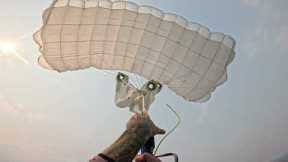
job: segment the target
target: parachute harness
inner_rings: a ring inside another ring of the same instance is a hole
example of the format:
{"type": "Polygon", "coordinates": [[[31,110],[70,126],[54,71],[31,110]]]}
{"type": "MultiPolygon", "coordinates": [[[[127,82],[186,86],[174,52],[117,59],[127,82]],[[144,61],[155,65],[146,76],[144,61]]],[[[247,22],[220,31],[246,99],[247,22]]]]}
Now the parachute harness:
{"type": "Polygon", "coordinates": [[[129,83],[129,76],[123,73],[118,73],[117,77],[116,90],[115,101],[116,105],[120,108],[124,108],[129,107],[131,112],[137,113],[140,114],[144,112],[148,112],[151,105],[154,101],[155,100],[155,96],[161,91],[162,87],[162,86],[159,82],[151,80],[142,86],[141,89],[136,88],[135,86],[129,83]]]}
{"type": "MultiPolygon", "coordinates": [[[[151,105],[154,101],[155,100],[155,96],[161,91],[162,87],[162,86],[159,82],[152,80],[148,82],[141,87],[141,89],[138,89],[133,85],[129,83],[129,76],[123,73],[118,73],[117,77],[116,90],[115,101],[116,105],[120,108],[124,108],[129,107],[131,112],[142,114],[148,111],[151,105]]],[[[178,128],[181,123],[181,118],[179,114],[168,104],[166,104],[166,105],[171,112],[174,113],[178,120],[176,124],[160,141],[157,145],[157,146],[154,152],[152,151],[155,156],[161,145],[167,138],[170,135],[178,128]]],[[[172,156],[175,158],[175,162],[178,162],[178,158],[177,154],[172,153],[168,153],[166,154],[156,156],[159,157],[163,157],[172,156]]]]}

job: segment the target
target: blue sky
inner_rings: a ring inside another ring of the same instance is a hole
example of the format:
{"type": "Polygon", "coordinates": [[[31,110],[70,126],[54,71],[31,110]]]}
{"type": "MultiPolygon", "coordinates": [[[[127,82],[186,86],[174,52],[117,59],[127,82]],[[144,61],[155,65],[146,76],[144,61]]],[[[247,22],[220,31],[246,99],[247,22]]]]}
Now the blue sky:
{"type": "MultiPolygon", "coordinates": [[[[177,152],[183,162],[268,162],[288,152],[288,136],[287,121],[288,117],[287,90],[288,70],[287,66],[288,54],[288,2],[284,0],[164,0],[132,0],[137,3],[152,5],[166,11],[178,13],[190,20],[206,25],[213,31],[223,32],[232,35],[237,42],[236,57],[228,70],[229,79],[226,83],[216,90],[209,102],[202,104],[189,103],[166,89],[160,94],[152,108],[151,115],[154,121],[161,127],[169,130],[175,122],[175,118],[165,106],[166,102],[173,105],[181,115],[183,122],[177,131],[167,139],[161,147],[160,152],[177,152]]],[[[2,2],[0,13],[0,40],[15,40],[20,55],[29,61],[28,65],[12,57],[5,57],[0,54],[0,161],[7,162],[74,162],[87,161],[90,157],[99,152],[114,141],[125,128],[126,121],[131,114],[126,110],[117,109],[113,101],[114,97],[114,79],[110,74],[105,75],[94,69],[60,74],[42,69],[37,64],[38,53],[36,44],[32,41],[32,35],[41,25],[41,15],[44,9],[50,5],[51,0],[31,0],[27,1],[11,0],[2,2]]]]}

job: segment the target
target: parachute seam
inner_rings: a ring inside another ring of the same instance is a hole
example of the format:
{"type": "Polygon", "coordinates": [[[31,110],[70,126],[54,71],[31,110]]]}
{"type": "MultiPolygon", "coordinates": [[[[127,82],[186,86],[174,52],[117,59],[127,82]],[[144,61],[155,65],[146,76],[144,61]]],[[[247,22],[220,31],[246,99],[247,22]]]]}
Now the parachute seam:
{"type": "MultiPolygon", "coordinates": [[[[60,47],[60,57],[63,63],[63,65],[65,68],[66,70],[68,67],[69,71],[71,69],[65,64],[64,57],[62,50],[62,45],[63,35],[63,31],[64,25],[61,26],[60,35],[60,45],[59,43],[60,47]]],[[[62,21],[63,22],[65,22],[67,13],[68,12],[66,11],[71,9],[69,8],[65,7],[64,15],[62,21]]],[[[69,7],[70,5],[71,0],[68,0],[67,5],[69,7]]]]}
{"type": "MultiPolygon", "coordinates": [[[[140,29],[144,31],[139,42],[139,44],[137,50],[135,54],[135,59],[131,69],[131,73],[132,72],[136,73],[135,66],[136,66],[136,60],[139,61],[143,61],[138,59],[137,60],[137,55],[139,55],[138,51],[139,53],[139,47],[142,47],[140,45],[143,40],[143,38],[145,34],[145,29],[147,26],[150,20],[151,16],[151,14],[149,14],[149,19],[148,17],[147,23],[143,29],[140,29]],[[134,71],[132,71],[133,68],[134,71]]],[[[138,71],[137,73],[138,74],[138,71]]]]}
{"type": "MultiPolygon", "coordinates": [[[[194,86],[188,87],[192,89],[187,91],[189,92],[185,92],[187,93],[182,97],[188,96],[186,95],[190,94],[190,92],[194,90],[196,86],[197,87],[199,85],[203,78],[201,78],[201,74],[199,80],[194,86]]],[[[198,56],[201,57],[206,58],[201,55],[203,51],[207,45],[207,43],[208,45],[210,34],[208,38],[205,38],[206,41],[202,48],[201,48],[199,53],[198,56]]],[[[195,62],[196,66],[199,62],[199,59],[198,59],[196,64],[195,62]]],[[[184,83],[186,82],[182,82],[182,84],[184,83]]],[[[209,59],[208,59],[209,61],[211,60],[209,59]]],[[[211,62],[213,61],[212,59],[211,62]]],[[[208,68],[209,70],[209,65],[208,68]]]]}
{"type": "MultiPolygon", "coordinates": [[[[91,57],[92,51],[91,51],[92,49],[91,45],[93,41],[93,39],[95,32],[96,25],[95,22],[96,24],[96,19],[98,10],[96,9],[95,13],[94,11],[95,16],[93,20],[94,20],[94,24],[92,25],[93,27],[92,26],[92,31],[89,42],[89,47],[88,51],[89,55],[88,53],[89,59],[89,67],[95,66],[93,64],[92,66],[92,61],[91,57]]],[[[99,5],[99,1],[97,2],[98,4],[96,5],[99,5]]]]}
{"type": "MultiPolygon", "coordinates": [[[[152,49],[152,47],[149,48],[145,47],[149,50],[149,54],[147,54],[143,61],[142,71],[141,69],[143,75],[144,67],[144,62],[149,63],[147,60],[146,62],[148,55],[151,55],[151,51],[156,51],[152,49]]],[[[157,32],[154,32],[156,33],[152,32],[150,33],[154,33],[152,34],[157,36],[157,33],[158,32],[161,25],[163,21],[163,19],[161,19],[159,25],[157,26],[157,32]]],[[[151,42],[155,41],[155,37],[153,37],[153,40],[151,42]]],[[[154,63],[153,68],[155,65],[154,63]]]]}
{"type": "MultiPolygon", "coordinates": [[[[55,8],[54,6],[56,5],[57,1],[58,0],[54,0],[52,4],[51,4],[49,8],[50,8],[49,13],[45,21],[44,23],[43,21],[44,26],[43,26],[41,31],[40,29],[41,33],[41,39],[43,43],[42,42],[43,46],[42,44],[43,47],[43,51],[45,49],[44,46],[44,44],[47,42],[44,42],[42,38],[44,37],[44,32],[47,27],[49,19],[50,19],[52,12],[55,8]]],[[[58,71],[56,67],[53,65],[48,64],[52,67],[52,68],[58,71]]],[[[41,51],[42,55],[47,62],[47,58],[46,55],[44,55],[41,51]]],[[[44,17],[44,14],[43,15],[44,17]]]]}
{"type": "MultiPolygon", "coordinates": [[[[115,63],[116,57],[115,59],[116,55],[117,43],[119,43],[119,40],[118,42],[120,32],[122,25],[121,25],[123,22],[123,15],[125,11],[122,11],[117,9],[116,11],[118,11],[123,12],[121,14],[119,27],[118,30],[115,42],[114,43],[114,47],[112,56],[113,58],[113,65],[114,67],[112,68],[112,65],[110,65],[109,69],[110,67],[110,69],[114,69],[115,68],[115,63]]],[[[118,25],[114,25],[117,26],[118,28],[118,25]]]]}
{"type": "MultiPolygon", "coordinates": [[[[157,28],[157,31],[155,32],[150,32],[153,33],[154,37],[153,38],[153,42],[155,40],[158,34],[157,34],[159,31],[161,25],[163,21],[163,19],[161,19],[159,24],[157,28]]],[[[146,55],[145,60],[144,58],[142,69],[142,74],[144,70],[144,62],[149,63],[147,60],[148,55],[146,55]]],[[[151,46],[150,48],[146,48],[149,50],[149,54],[151,55],[151,52],[154,51],[156,52],[156,50],[153,50],[151,46]]],[[[153,69],[152,67],[153,70],[157,62],[156,63],[152,63],[154,64],[150,63],[153,65],[153,69]]],[[[159,55],[157,60],[158,60],[161,53],[159,51],[159,55]]],[[[148,76],[150,76],[151,79],[151,76],[152,70],[148,76]]]]}
{"type": "MultiPolygon", "coordinates": [[[[65,43],[66,42],[88,42],[91,40],[85,40],[81,41],[61,41],[65,43]]],[[[115,41],[104,41],[96,40],[92,40],[92,42],[117,42],[115,41]]],[[[52,42],[46,42],[46,44],[60,43],[60,41],[54,41],[52,42]]],[[[122,41],[117,41],[121,43],[126,43],[132,45],[136,45],[138,44],[124,42],[122,41]]],[[[138,45],[146,49],[150,49],[142,45],[138,45]]],[[[150,50],[155,52],[159,52],[159,51],[151,49],[150,50]]],[[[202,58],[209,59],[209,58],[205,56],[201,56],[204,57],[202,58]]],[[[200,54],[195,52],[193,53],[195,53],[200,56],[200,54]]],[[[223,65],[221,64],[220,64],[216,62],[218,65],[223,65]]],[[[120,55],[114,55],[117,56],[122,56],[120,55]]],[[[131,57],[131,59],[132,58],[134,57],[131,57]]],[[[175,58],[170,58],[173,59],[175,58]]],[[[186,67],[188,68],[187,65],[186,67]]],[[[217,43],[219,43],[218,41],[217,43]]],[[[126,57],[129,57],[130,58],[129,56],[126,57]]],[[[168,57],[167,55],[166,57],[168,57]]],[[[176,59],[175,61],[177,61],[176,59]]]]}
{"type": "MultiPolygon", "coordinates": [[[[160,37],[166,38],[166,39],[171,41],[175,43],[176,43],[178,42],[170,39],[168,38],[170,37],[163,36],[159,34],[156,32],[152,32],[148,30],[135,27],[132,28],[143,30],[146,32],[156,35],[160,37]]],[[[98,25],[102,25],[117,26],[129,27],[130,26],[124,25],[120,25],[104,24],[96,24],[98,25]]],[[[72,26],[76,24],[53,24],[54,26],[58,25],[60,26],[64,25],[62,26],[67,26],[71,25],[72,26]]],[[[212,41],[219,43],[222,43],[222,41],[216,41],[209,39],[211,38],[206,38],[207,40],[212,41]]],[[[188,31],[197,32],[198,32],[199,35],[205,37],[199,33],[200,32],[193,30],[189,30],[188,28],[188,31]]],[[[187,46],[183,46],[182,44],[179,44],[179,46],[187,48],[191,48],[187,46]]],[[[95,24],[85,24],[86,26],[91,25],[91,26],[95,26],[95,24]]],[[[234,49],[227,46],[228,45],[223,44],[223,46],[225,46],[230,49],[234,49]]],[[[192,51],[198,54],[201,54],[198,52],[192,51]]],[[[103,8],[101,9],[105,9],[107,8],[103,8]]],[[[51,43],[53,42],[49,42],[47,43],[51,43]]],[[[93,40],[96,41],[98,40],[93,40]]],[[[101,8],[100,6],[99,8],[101,8]]],[[[162,19],[161,21],[163,21],[162,19]]],[[[173,23],[172,21],[171,23],[173,23]]],[[[56,40],[55,42],[57,42],[56,40]]],[[[133,44],[132,42],[131,44],[133,44]]],[[[145,47],[144,45],[143,47],[145,47]]],[[[224,36],[225,38],[225,35],[224,36]]]]}
{"type": "MultiPolygon", "coordinates": [[[[136,22],[139,17],[139,12],[137,12],[137,15],[135,19],[134,20],[134,24],[133,27],[135,31],[136,28],[136,23],[138,22],[136,22]]],[[[139,82],[138,74],[136,74],[136,78],[137,82],[139,82]]],[[[134,62],[135,64],[136,56],[138,51],[137,49],[137,52],[135,54],[134,62]]],[[[140,86],[138,87],[141,88],[141,84],[144,84],[142,83],[141,82],[140,80],[140,84],[138,83],[140,86]]],[[[140,49],[138,48],[142,46],[139,45],[135,45],[139,47],[137,48],[140,49]]],[[[144,30],[145,32],[145,27],[144,30]]],[[[127,48],[126,51],[127,53],[127,48]]]]}
{"type": "MultiPolygon", "coordinates": [[[[200,29],[200,26],[199,28],[196,32],[195,30],[195,36],[193,36],[193,37],[188,49],[187,49],[186,53],[184,57],[184,61],[185,59],[189,54],[190,49],[191,50],[194,43],[195,43],[196,37],[197,39],[200,35],[198,33],[200,29]]],[[[191,72],[196,74],[199,75],[198,72],[197,72],[193,70],[188,67],[186,68],[190,70],[188,71],[191,71],[191,72]]],[[[172,82],[171,81],[174,79],[172,77],[168,82],[168,84],[172,82]]],[[[182,60],[182,63],[185,68],[186,66],[182,60]]],[[[177,73],[179,70],[179,69],[175,72],[177,73]]],[[[183,84],[183,81],[180,83],[183,84]]],[[[181,77],[185,76],[183,75],[184,76],[179,76],[181,77]]],[[[188,73],[190,72],[186,72],[188,73]]]]}
{"type": "MultiPolygon", "coordinates": [[[[182,25],[178,23],[175,21],[168,20],[168,21],[174,23],[172,22],[176,23],[184,28],[187,28],[188,29],[193,31],[193,29],[190,29],[189,26],[190,25],[197,24],[201,26],[202,28],[204,28],[202,27],[207,28],[206,26],[192,21],[189,21],[184,17],[180,15],[176,14],[174,14],[178,17],[182,17],[186,22],[188,22],[188,25],[182,25]]],[[[169,12],[165,12],[162,10],[152,6],[142,5],[140,5],[136,3],[132,2],[128,0],[125,0],[125,2],[132,4],[136,6],[138,7],[136,8],[147,7],[152,8],[157,10],[162,13],[162,17],[163,17],[168,14],[172,14],[169,12]]],[[[226,38],[226,36],[230,38],[231,38],[231,39],[235,44],[235,40],[229,35],[222,33],[220,34],[223,34],[226,38]]],[[[113,4],[118,1],[116,1],[106,0],[113,5],[113,4]]],[[[220,33],[218,32],[210,32],[210,29],[209,32],[210,33],[214,34],[215,33],[220,33]]],[[[104,7],[97,5],[101,8],[105,8],[105,7],[104,7]]],[[[107,9],[114,10],[111,8],[106,8],[107,9]]],[[[138,12],[140,11],[135,11],[131,10],[134,12],[138,12]]],[[[146,14],[152,14],[150,13],[143,13],[146,14]]],[[[154,15],[152,16],[158,17],[160,16],[156,16],[154,15]]],[[[94,8],[92,7],[86,7],[89,8],[94,8]]],[[[99,5],[99,0],[97,0],[98,2],[99,5]]],[[[58,0],[54,0],[56,1],[58,0]]],[[[74,5],[73,7],[75,7],[74,5]]]]}
{"type": "MultiPolygon", "coordinates": [[[[141,83],[139,83],[139,80],[137,76],[139,75],[137,74],[132,73],[132,74],[134,77],[132,78],[136,78],[136,83],[134,83],[137,88],[137,84],[138,84],[138,88],[142,87],[141,86],[141,83]]],[[[134,20],[134,23],[132,27],[133,29],[132,30],[136,29],[135,25],[136,25],[137,18],[139,17],[139,13],[137,11],[136,16],[134,20]]],[[[125,49],[125,54],[124,58],[129,58],[127,56],[128,44],[125,49]]],[[[132,33],[130,33],[128,42],[126,43],[129,44],[129,40],[131,39],[132,35],[132,33]]],[[[136,56],[137,52],[136,54],[135,52],[135,56],[134,60],[135,62],[136,56]]],[[[141,46],[137,45],[135,45],[139,47],[138,48],[141,46]]],[[[124,60],[123,63],[124,65],[124,60]]]]}
{"type": "MultiPolygon", "coordinates": [[[[207,74],[211,68],[212,65],[215,64],[219,64],[216,62],[214,63],[215,60],[217,56],[215,54],[212,60],[209,57],[209,61],[211,61],[208,68],[205,73],[205,74],[200,81],[207,76],[207,74]]],[[[228,52],[227,53],[229,58],[228,60],[230,61],[226,61],[225,66],[225,68],[223,72],[227,74],[227,69],[226,71],[227,66],[231,63],[231,60],[233,60],[235,53],[232,52],[232,54],[228,52]]],[[[229,50],[233,50],[234,46],[230,46],[229,42],[225,44],[223,44],[222,45],[223,41],[222,39],[220,47],[226,46],[230,49],[229,50]]],[[[171,21],[169,22],[173,22],[183,27],[186,29],[193,31],[193,27],[191,28],[187,27],[187,24],[186,26],[178,24],[180,23],[175,21],[171,21]]],[[[68,58],[70,56],[66,56],[68,57],[62,55],[62,48],[60,48],[61,52],[61,57],[65,68],[65,65],[64,58],[68,58]]],[[[228,35],[225,34],[223,35],[226,39],[226,37],[230,37],[232,40],[230,41],[234,41],[235,40],[228,35]]],[[[90,61],[91,63],[90,51],[91,45],[90,43],[89,50],[89,63],[90,61]]],[[[50,17],[51,15],[51,13],[54,8],[51,7],[50,14],[47,16],[50,17]]],[[[60,44],[61,44],[66,41],[62,41],[62,33],[61,35],[61,39],[60,44]]],[[[201,52],[200,55],[198,55],[205,59],[206,59],[206,57],[201,55],[201,52]]],[[[61,34],[64,26],[64,23],[62,26],[61,32],[61,34]]],[[[66,7],[69,6],[73,5],[69,3],[66,7]]],[[[175,59],[167,57],[170,59],[175,61],[175,59]]],[[[42,53],[44,58],[47,60],[45,57],[46,56],[42,53]]],[[[41,34],[41,35],[43,39],[43,31],[41,34]]],[[[203,36],[203,33],[198,33],[202,36],[203,36]]],[[[208,38],[208,40],[213,41],[213,40],[210,39],[212,38],[208,38]]],[[[217,49],[216,54],[220,52],[217,49]]],[[[180,67],[177,67],[179,68],[175,71],[179,71],[180,67]]],[[[211,37],[212,32],[209,32],[209,33],[211,37]]],[[[219,85],[212,87],[212,89],[218,86],[219,85]]],[[[103,59],[105,53],[103,51],[103,59]]],[[[79,53],[78,54],[78,62],[79,60],[79,53]]],[[[109,8],[110,11],[114,9],[109,8]]],[[[165,43],[167,43],[168,38],[165,39],[167,39],[165,43]]],[[[154,66],[155,68],[157,64],[154,64],[154,66]]],[[[47,23],[49,19],[50,18],[47,18],[47,23]]],[[[140,13],[136,11],[135,13],[139,14],[137,13],[140,13]]],[[[204,28],[200,26],[200,29],[204,28]]],[[[160,57],[162,53],[160,53],[159,57],[160,57]]],[[[134,65],[135,63],[136,58],[134,61],[134,65]]],[[[104,41],[102,42],[106,43],[106,41],[104,41]]],[[[221,42],[219,41],[214,41],[216,42],[221,42]]],[[[152,50],[148,52],[152,53],[151,52],[152,50]]],[[[99,4],[99,0],[97,3],[99,4]]],[[[179,46],[182,44],[178,44],[179,46]]],[[[142,66],[142,70],[143,72],[143,68],[142,66]]],[[[53,1],[56,2],[57,0],[53,1]]],[[[145,28],[144,31],[146,31],[145,28]]],[[[204,48],[206,46],[205,44],[204,48]]],[[[115,55],[113,56],[118,56],[116,55],[115,55]]],[[[166,56],[164,55],[163,55],[164,57],[166,56]]],[[[160,58],[156,59],[159,60],[159,59],[160,58]]],[[[90,66],[91,66],[91,64],[90,62],[90,66]]],[[[56,67],[55,70],[57,70],[56,67]]],[[[188,68],[189,69],[191,70],[192,69],[188,68]]],[[[91,39],[90,42],[91,44],[91,39]]],[[[166,67],[165,70],[167,67],[166,65],[166,67]]],[[[169,21],[168,19],[167,21],[169,21]]],[[[148,30],[147,32],[149,32],[148,30]]],[[[205,32],[204,34],[206,34],[205,32]]],[[[221,34],[223,34],[222,32],[221,34]]],[[[225,41],[223,42],[225,43],[225,41]]],[[[77,50],[79,51],[79,49],[77,50]]],[[[181,62],[180,64],[182,64],[181,62]]],[[[154,68],[153,70],[155,70],[154,68]]],[[[70,0],[69,1],[70,3],[70,0]]],[[[107,28],[106,29],[107,31],[107,28]]],[[[192,50],[193,52],[193,49],[192,50]]],[[[146,63],[146,60],[145,61],[146,63]]],[[[169,63],[169,60],[168,61],[169,63]]],[[[102,62],[103,64],[103,61],[102,62]]],[[[79,65],[79,62],[78,63],[79,65]]],[[[65,72],[65,69],[64,70],[65,72]]],[[[193,70],[192,71],[193,73],[193,70]]]]}
{"type": "MultiPolygon", "coordinates": [[[[199,27],[200,28],[196,31],[194,32],[196,32],[196,36],[194,36],[192,41],[184,58],[184,59],[189,55],[189,51],[192,50],[192,52],[196,53],[198,55],[199,58],[200,54],[197,53],[198,52],[193,51],[192,47],[194,44],[196,39],[200,36],[202,35],[199,33],[199,32],[201,28],[199,27]]],[[[182,86],[176,87],[168,86],[171,88],[192,88],[191,86],[183,87],[182,86]]],[[[190,70],[191,72],[196,74],[199,75],[200,75],[199,73],[194,71],[195,70],[190,70]]],[[[183,82],[182,80],[180,85],[184,83],[185,83],[185,79],[183,82]]],[[[184,63],[183,62],[183,66],[184,66],[186,67],[184,63]]],[[[205,43],[204,48],[206,45],[205,43]]],[[[181,76],[182,77],[185,75],[181,76]]],[[[207,59],[209,59],[208,57],[207,59]]],[[[190,69],[189,67],[188,69],[190,69]]],[[[189,73],[188,71],[187,73],[189,73]]],[[[171,82],[170,80],[169,82],[171,82]]]]}
{"type": "Polygon", "coordinates": [[[87,1],[83,0],[83,4],[81,12],[81,17],[80,24],[78,26],[78,31],[77,29],[78,34],[77,35],[77,40],[76,38],[77,42],[77,50],[78,56],[76,56],[77,58],[78,69],[81,69],[82,68],[79,62],[80,62],[79,58],[80,60],[80,51],[79,49],[80,43],[79,39],[80,35],[80,30],[82,26],[83,20],[82,18],[85,11],[85,2],[87,1]]]}
{"type": "MultiPolygon", "coordinates": [[[[109,10],[109,14],[106,26],[104,35],[104,39],[107,38],[108,28],[112,25],[110,24],[110,20],[112,13],[112,9],[107,9],[109,10]]],[[[99,42],[103,42],[103,49],[102,60],[99,66],[104,69],[103,67],[104,65],[105,57],[106,45],[107,41],[106,41],[103,40],[99,42]]],[[[104,10],[107,8],[104,8],[100,7],[100,4],[98,0],[98,7],[104,9],[104,10]]],[[[96,28],[96,23],[95,26],[96,28]]],[[[98,23],[97,25],[99,25],[98,23]]],[[[107,70],[107,67],[106,68],[107,70]]]]}
{"type": "MultiPolygon", "coordinates": [[[[115,67],[116,56],[120,57],[119,56],[123,58],[122,67],[124,66],[124,62],[126,57],[127,49],[128,48],[127,45],[129,41],[129,40],[131,37],[131,32],[129,32],[128,40],[127,42],[123,41],[119,41],[119,37],[121,30],[122,27],[126,27],[129,28],[129,26],[127,25],[122,25],[125,19],[122,17],[126,16],[126,12],[129,10],[123,9],[118,9],[120,10],[116,9],[121,12],[122,12],[121,19],[120,17],[121,21],[119,25],[116,25],[111,24],[111,26],[117,26],[117,27],[119,26],[119,29],[117,34],[117,38],[114,42],[115,45],[113,51],[114,51],[113,54],[113,63],[115,67]],[[125,44],[126,42],[125,53],[124,51],[124,56],[121,55],[117,55],[116,49],[117,49],[118,44],[123,44],[121,43],[125,44]]],[[[132,83],[137,87],[139,88],[139,85],[136,84],[138,84],[138,80],[136,78],[136,83],[132,77],[131,79],[132,83]]],[[[133,25],[135,24],[135,20],[134,19],[134,23],[133,25]]]]}
{"type": "MultiPolygon", "coordinates": [[[[199,53],[194,51],[191,52],[193,52],[197,54],[198,54],[199,57],[202,57],[208,59],[210,61],[210,59],[202,55],[201,55],[203,51],[207,45],[210,39],[209,40],[210,36],[210,35],[206,38],[205,39],[206,41],[199,53]]],[[[183,96],[185,99],[185,95],[186,96],[192,91],[194,90],[194,87],[197,87],[198,83],[193,87],[190,86],[191,87],[186,86],[188,87],[185,87],[186,88],[192,88],[192,89],[190,92],[190,90],[183,96]]],[[[170,89],[171,88],[185,88],[184,87],[171,87],[170,85],[170,89]]],[[[200,31],[198,30],[197,34],[198,33],[197,37],[202,35],[198,32],[200,31]]],[[[202,81],[201,77],[198,82],[202,81]]],[[[182,81],[181,84],[185,83],[185,81],[182,81]]],[[[211,61],[212,62],[213,62],[213,58],[211,61]]],[[[200,75],[197,73],[196,73],[196,74],[200,75]]],[[[208,69],[209,71],[209,66],[208,69]]],[[[192,47],[191,48],[192,50],[192,47]]],[[[217,51],[216,52],[217,54],[217,51]]]]}
{"type": "MultiPolygon", "coordinates": [[[[192,72],[198,75],[200,75],[200,74],[189,67],[185,65],[184,65],[180,62],[177,60],[173,58],[170,58],[165,55],[164,55],[165,57],[174,61],[180,64],[181,64],[188,69],[192,71],[194,71],[192,72]]],[[[92,55],[103,55],[104,53],[105,52],[101,53],[91,54],[92,55]]],[[[205,56],[200,56],[202,57],[206,59],[207,59],[211,60],[205,56]]],[[[54,43],[58,43],[56,42],[49,42],[45,44],[54,43]]],[[[64,56],[67,57],[73,57],[78,55],[74,55],[72,56],[64,56]]],[[[95,40],[92,42],[103,42],[101,41],[99,41],[95,40]]],[[[129,58],[133,58],[135,57],[127,56],[125,57],[129,58]]],[[[103,41],[105,42],[115,42],[113,41],[103,41]]],[[[129,44],[135,45],[137,44],[130,43],[126,43],[129,44]]],[[[158,52],[160,51],[156,51],[152,49],[151,50],[151,51],[158,52]]],[[[88,40],[86,41],[79,41],[82,42],[89,42],[88,40]]],[[[68,42],[78,42],[76,41],[67,41],[68,42]]],[[[140,46],[147,49],[148,49],[148,48],[144,46],[140,46]]],[[[122,56],[120,55],[114,55],[117,56],[122,56]]],[[[217,63],[215,64],[222,65],[218,63],[217,63]]],[[[149,63],[151,62],[145,61],[149,63]]],[[[63,41],[63,42],[67,42],[65,41],[63,41]]],[[[201,55],[197,54],[199,56],[201,55]]],[[[157,66],[156,63],[155,66],[157,66]]]]}
{"type": "MultiPolygon", "coordinates": [[[[209,65],[207,70],[206,70],[204,74],[200,79],[195,85],[185,96],[189,95],[191,92],[195,90],[195,86],[196,88],[200,83],[207,75],[207,74],[211,67],[213,63],[214,62],[217,55],[217,53],[219,53],[220,48],[221,50],[222,45],[220,44],[217,50],[216,50],[214,55],[209,65]]],[[[214,89],[218,86],[212,86],[214,87],[210,87],[212,88],[207,91],[210,93],[214,90],[212,89],[214,89]]],[[[201,54],[207,45],[209,41],[208,40],[203,48],[201,54]]],[[[225,38],[225,36],[223,37],[221,42],[223,42],[225,38]]],[[[201,57],[203,56],[201,55],[200,55],[201,57]]],[[[200,97],[203,98],[203,96],[200,97]]],[[[220,77],[222,77],[221,75],[220,77]]]]}
{"type": "MultiPolygon", "coordinates": [[[[175,50],[174,48],[173,52],[171,56],[168,56],[169,60],[166,65],[164,69],[162,71],[159,78],[163,77],[164,76],[164,72],[166,72],[168,68],[170,60],[174,60],[173,61],[178,63],[178,61],[176,61],[173,59],[176,53],[177,47],[175,47],[175,50]]],[[[176,46],[179,45],[180,43],[179,41],[183,36],[185,32],[184,31],[185,31],[183,27],[183,31],[181,33],[181,36],[180,36],[178,41],[176,42],[176,46]]],[[[176,23],[172,25],[174,26],[171,28],[176,27],[173,25],[177,24],[175,25],[179,25],[176,23]]],[[[179,68],[180,67],[176,67],[178,68],[176,71],[178,71],[178,70],[179,68]]],[[[169,34],[167,37],[169,37],[170,33],[169,34]]],[[[163,53],[164,55],[166,54],[164,53],[163,53]]],[[[180,64],[182,64],[181,62],[180,64]]]]}
{"type": "MultiPolygon", "coordinates": [[[[164,48],[166,45],[169,39],[170,40],[169,38],[168,40],[169,33],[171,32],[172,28],[173,27],[171,27],[168,32],[168,36],[166,37],[167,36],[163,36],[162,37],[166,38],[164,43],[159,53],[159,57],[157,59],[156,64],[155,62],[154,67],[149,76],[151,79],[152,75],[153,74],[154,74],[156,68],[155,67],[163,68],[159,66],[157,66],[157,62],[159,62],[160,58],[163,53],[161,52],[164,48]]],[[[160,29],[161,23],[160,25],[157,32],[158,32],[162,29],[160,29]]],[[[162,19],[161,21],[163,22],[162,19]]],[[[160,81],[160,76],[159,79],[160,81]]],[[[161,36],[160,34],[159,35],[161,36]]]]}
{"type": "MultiPolygon", "coordinates": [[[[122,64],[122,66],[124,66],[126,61],[126,56],[128,59],[127,54],[128,46],[129,45],[127,45],[125,49],[124,60],[122,64]]],[[[137,11],[136,17],[135,17],[133,26],[131,27],[133,31],[135,28],[136,20],[138,17],[138,13],[137,11]]],[[[132,36],[132,33],[130,33],[129,36],[127,43],[128,44],[129,44],[130,41],[132,36]]]]}
{"type": "MultiPolygon", "coordinates": [[[[101,54],[102,56],[102,60],[100,64],[102,64],[99,66],[103,69],[104,69],[108,70],[107,66],[106,68],[104,68],[105,54],[106,49],[107,41],[102,40],[99,42],[103,42],[103,53],[101,54]]],[[[111,9],[107,9],[109,10],[109,14],[107,22],[107,24],[103,24],[106,25],[107,25],[105,29],[104,38],[104,39],[108,37],[107,36],[108,32],[107,32],[109,27],[111,27],[111,23],[110,22],[111,16],[113,11],[112,8],[111,9]]],[[[98,7],[104,9],[104,10],[107,8],[101,7],[100,7],[100,3],[98,0],[98,5],[99,5],[98,7]]],[[[114,55],[112,55],[113,59],[114,61],[114,55]]],[[[97,25],[101,26],[99,25],[102,25],[102,24],[97,24],[97,25]]],[[[95,26],[96,27],[96,23],[95,26]]]]}

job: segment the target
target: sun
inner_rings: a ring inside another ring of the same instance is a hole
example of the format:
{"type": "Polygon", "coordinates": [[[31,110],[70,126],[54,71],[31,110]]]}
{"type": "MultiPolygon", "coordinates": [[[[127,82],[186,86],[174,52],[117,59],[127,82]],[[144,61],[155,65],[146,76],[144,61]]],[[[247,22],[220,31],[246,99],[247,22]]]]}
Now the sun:
{"type": "Polygon", "coordinates": [[[17,50],[16,49],[16,45],[11,42],[0,42],[0,49],[1,53],[7,55],[11,54],[15,54],[17,50]]]}
{"type": "Polygon", "coordinates": [[[11,42],[7,42],[9,41],[5,42],[0,42],[0,58],[1,56],[1,55],[5,57],[11,58],[15,58],[21,61],[26,64],[28,64],[28,61],[18,53],[17,48],[15,43],[11,42]]]}

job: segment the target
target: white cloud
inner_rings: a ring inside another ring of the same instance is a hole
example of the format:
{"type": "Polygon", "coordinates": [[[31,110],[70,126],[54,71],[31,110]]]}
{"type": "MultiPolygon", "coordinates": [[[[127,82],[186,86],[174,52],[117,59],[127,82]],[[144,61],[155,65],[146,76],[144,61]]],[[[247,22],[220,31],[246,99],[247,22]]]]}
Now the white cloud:
{"type": "Polygon", "coordinates": [[[286,155],[281,156],[281,157],[274,160],[271,162],[287,162],[288,160],[288,153],[284,154],[286,155]]]}
{"type": "Polygon", "coordinates": [[[205,103],[201,103],[200,107],[200,111],[201,110],[199,115],[197,119],[196,118],[196,123],[201,124],[204,122],[208,114],[209,108],[209,102],[205,103]]]}
{"type": "Polygon", "coordinates": [[[282,26],[282,27],[279,31],[279,35],[276,40],[277,44],[280,44],[278,45],[284,48],[287,48],[288,50],[288,25],[286,26],[282,26]]]}
{"type": "Polygon", "coordinates": [[[241,0],[241,2],[245,5],[252,7],[257,7],[259,5],[260,1],[261,0],[241,0]]]}
{"type": "Polygon", "coordinates": [[[14,105],[13,105],[8,102],[1,100],[0,101],[0,112],[3,113],[11,115],[16,116],[19,114],[18,108],[14,105]]]}
{"type": "Polygon", "coordinates": [[[8,101],[9,100],[4,97],[5,96],[0,94],[0,111],[1,115],[8,115],[12,117],[15,117],[19,119],[22,119],[30,121],[36,121],[43,120],[45,119],[45,115],[41,113],[37,112],[33,112],[25,108],[22,104],[12,103],[8,101]]]}
{"type": "Polygon", "coordinates": [[[254,23],[255,23],[250,29],[243,34],[240,44],[243,46],[241,50],[244,50],[244,52],[249,54],[249,56],[255,56],[257,52],[257,54],[265,54],[272,53],[278,54],[282,53],[288,49],[288,20],[288,10],[286,9],[288,5],[288,1],[284,0],[277,0],[273,1],[267,0],[240,0],[245,5],[251,7],[255,10],[256,16],[254,23]]]}

